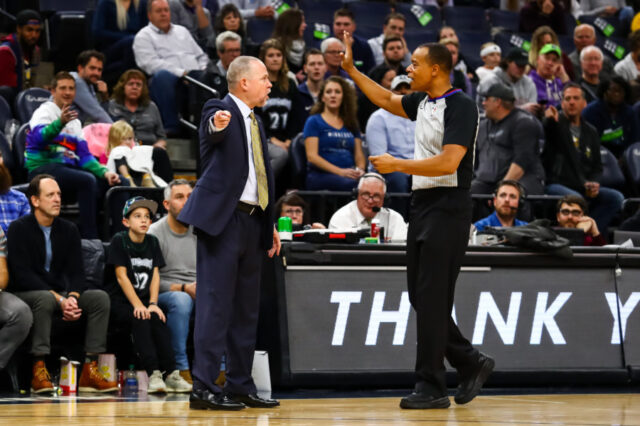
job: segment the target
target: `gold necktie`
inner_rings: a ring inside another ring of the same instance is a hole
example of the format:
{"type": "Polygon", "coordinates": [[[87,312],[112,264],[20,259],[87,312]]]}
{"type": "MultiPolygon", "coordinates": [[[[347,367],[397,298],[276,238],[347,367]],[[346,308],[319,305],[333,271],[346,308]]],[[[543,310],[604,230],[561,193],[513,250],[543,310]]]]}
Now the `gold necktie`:
{"type": "Polygon", "coordinates": [[[253,112],[250,113],[251,123],[251,139],[254,165],[256,174],[258,194],[258,204],[265,211],[268,204],[268,186],[266,172],[262,150],[261,139],[260,133],[257,121],[253,112]]]}

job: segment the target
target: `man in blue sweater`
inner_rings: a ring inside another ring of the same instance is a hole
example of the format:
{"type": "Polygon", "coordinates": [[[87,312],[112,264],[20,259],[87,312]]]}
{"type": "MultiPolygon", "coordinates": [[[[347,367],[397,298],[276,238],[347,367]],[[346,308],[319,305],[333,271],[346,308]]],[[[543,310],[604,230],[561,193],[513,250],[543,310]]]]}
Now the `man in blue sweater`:
{"type": "Polygon", "coordinates": [[[522,226],[527,224],[527,222],[519,220],[516,217],[523,194],[522,186],[516,181],[512,180],[504,180],[499,182],[493,198],[493,203],[495,210],[491,215],[474,223],[475,230],[482,231],[486,227],[507,227],[522,226]]]}

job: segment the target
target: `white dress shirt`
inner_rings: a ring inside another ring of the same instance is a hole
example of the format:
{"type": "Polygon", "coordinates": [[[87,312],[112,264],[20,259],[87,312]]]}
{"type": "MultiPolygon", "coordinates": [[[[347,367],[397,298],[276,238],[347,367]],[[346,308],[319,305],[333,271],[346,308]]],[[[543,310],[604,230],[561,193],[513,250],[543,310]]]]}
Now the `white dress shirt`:
{"type": "MultiPolygon", "coordinates": [[[[253,110],[241,100],[230,92],[229,95],[236,104],[242,115],[244,121],[248,151],[248,155],[247,159],[249,168],[248,178],[243,191],[239,200],[247,203],[257,205],[258,203],[258,195],[257,180],[254,162],[253,161],[253,153],[251,135],[251,120],[250,115],[253,110]]],[[[209,131],[212,133],[218,131],[215,126],[212,115],[209,122],[209,131]]]]}
{"type": "Polygon", "coordinates": [[[172,23],[169,30],[166,34],[150,22],[136,34],[133,44],[133,49],[136,63],[145,73],[152,75],[161,70],[165,70],[180,78],[187,72],[194,70],[205,70],[209,62],[209,58],[197,44],[187,28],[172,23]]]}
{"type": "MultiPolygon", "coordinates": [[[[330,220],[328,228],[331,229],[357,228],[370,226],[370,222],[362,215],[357,206],[357,200],[353,200],[334,213],[330,220]]],[[[374,217],[380,220],[380,226],[384,227],[385,231],[385,238],[389,238],[394,241],[406,241],[407,231],[407,225],[404,221],[403,217],[397,212],[384,206],[374,217]]]]}

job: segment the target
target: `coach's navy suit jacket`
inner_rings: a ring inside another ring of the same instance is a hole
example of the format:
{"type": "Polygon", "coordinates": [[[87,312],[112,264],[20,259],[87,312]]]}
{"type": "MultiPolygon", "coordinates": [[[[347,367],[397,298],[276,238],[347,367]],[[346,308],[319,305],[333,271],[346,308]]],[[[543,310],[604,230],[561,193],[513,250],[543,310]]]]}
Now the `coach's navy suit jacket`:
{"type": "MultiPolygon", "coordinates": [[[[241,197],[249,174],[247,141],[244,120],[239,109],[233,99],[228,95],[222,99],[213,99],[206,102],[204,106],[199,131],[202,174],[178,218],[182,222],[189,224],[211,236],[218,236],[228,223],[241,197]],[[231,114],[230,122],[224,130],[211,134],[209,130],[209,121],[218,110],[228,110],[231,114]]],[[[260,130],[263,155],[268,180],[269,204],[262,218],[262,232],[260,238],[261,248],[270,249],[273,243],[273,206],[275,202],[274,179],[268,156],[267,139],[260,119],[256,116],[260,130]]]]}

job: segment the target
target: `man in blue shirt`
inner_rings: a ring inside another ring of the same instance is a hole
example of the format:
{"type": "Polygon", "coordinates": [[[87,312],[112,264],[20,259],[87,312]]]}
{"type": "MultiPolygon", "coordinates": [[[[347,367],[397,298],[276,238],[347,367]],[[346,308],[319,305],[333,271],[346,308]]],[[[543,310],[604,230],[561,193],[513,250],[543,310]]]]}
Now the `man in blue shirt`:
{"type": "Polygon", "coordinates": [[[494,193],[493,202],[495,210],[491,215],[474,223],[475,230],[482,231],[486,227],[509,227],[526,225],[527,222],[519,220],[516,217],[521,199],[523,195],[523,190],[521,186],[517,181],[511,180],[503,180],[498,183],[496,191],[494,193]]]}

